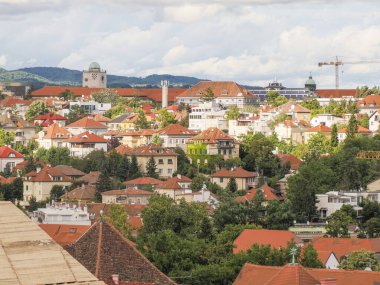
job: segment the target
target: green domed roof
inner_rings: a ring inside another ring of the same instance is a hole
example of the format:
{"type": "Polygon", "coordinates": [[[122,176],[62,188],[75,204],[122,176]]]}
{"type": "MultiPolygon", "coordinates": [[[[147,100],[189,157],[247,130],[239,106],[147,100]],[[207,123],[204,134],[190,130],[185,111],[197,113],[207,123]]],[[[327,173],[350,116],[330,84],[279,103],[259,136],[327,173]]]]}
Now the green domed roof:
{"type": "Polygon", "coordinates": [[[305,85],[315,85],[316,84],[311,75],[310,75],[306,82],[305,81],[305,85]]]}
{"type": "Polygon", "coordinates": [[[100,70],[100,65],[96,62],[92,62],[89,67],[89,70],[100,70]]]}

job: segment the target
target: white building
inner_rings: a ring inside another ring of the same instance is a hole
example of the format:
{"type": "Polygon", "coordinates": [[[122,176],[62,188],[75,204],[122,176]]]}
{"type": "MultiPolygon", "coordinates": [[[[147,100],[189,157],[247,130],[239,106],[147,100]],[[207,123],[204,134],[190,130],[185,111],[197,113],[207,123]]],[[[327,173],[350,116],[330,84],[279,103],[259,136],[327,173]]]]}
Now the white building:
{"type": "Polygon", "coordinates": [[[90,65],[88,70],[84,70],[83,73],[83,78],[82,85],[83,87],[96,88],[107,88],[107,75],[105,70],[101,70],[100,66],[97,62],[92,62],[90,65]]]}
{"type": "Polygon", "coordinates": [[[84,157],[90,153],[95,150],[102,150],[107,153],[107,144],[108,140],[104,139],[104,138],[91,133],[87,131],[78,135],[74,136],[67,140],[68,146],[71,156],[78,157],[84,157]]]}
{"type": "Polygon", "coordinates": [[[347,121],[346,118],[335,116],[331,114],[318,114],[310,120],[310,123],[312,127],[319,125],[322,123],[326,124],[324,125],[331,128],[333,124],[344,123],[348,122],[347,121]]]}
{"type": "Polygon", "coordinates": [[[359,205],[364,199],[368,199],[370,201],[375,201],[380,202],[380,192],[355,192],[357,191],[347,192],[331,191],[324,194],[317,194],[316,196],[318,201],[316,205],[317,207],[317,211],[319,211],[321,219],[325,219],[329,217],[333,213],[338,210],[344,205],[350,205],[354,207],[358,214],[359,214],[362,209],[359,205]]]}
{"type": "Polygon", "coordinates": [[[376,112],[372,114],[372,115],[369,119],[369,130],[371,130],[373,132],[378,132],[380,127],[380,111],[376,111],[376,112]]]}
{"type": "MultiPolygon", "coordinates": [[[[71,101],[69,107],[71,110],[73,107],[74,106],[78,106],[82,107],[85,111],[86,113],[91,114],[93,113],[98,114],[103,114],[112,107],[111,103],[101,103],[94,101],[71,101]]],[[[64,113],[67,113],[68,114],[70,110],[68,110],[64,113]]]]}
{"type": "Polygon", "coordinates": [[[33,212],[32,220],[39,223],[46,224],[56,224],[79,225],[91,225],[90,215],[87,210],[87,206],[84,206],[84,208],[78,207],[75,204],[72,208],[68,204],[64,204],[58,205],[53,202],[52,205],[47,204],[46,208],[39,208],[33,212]]]}
{"type": "Polygon", "coordinates": [[[8,168],[9,171],[12,171],[15,166],[19,163],[24,161],[24,156],[18,152],[7,146],[3,146],[1,147],[0,148],[0,171],[3,172],[8,168]]]}
{"type": "Polygon", "coordinates": [[[189,115],[189,129],[196,131],[203,131],[211,127],[216,128],[223,130],[228,130],[228,122],[226,116],[226,109],[224,108],[214,101],[208,102],[201,103],[196,107],[191,108],[191,112],[189,115]]]}

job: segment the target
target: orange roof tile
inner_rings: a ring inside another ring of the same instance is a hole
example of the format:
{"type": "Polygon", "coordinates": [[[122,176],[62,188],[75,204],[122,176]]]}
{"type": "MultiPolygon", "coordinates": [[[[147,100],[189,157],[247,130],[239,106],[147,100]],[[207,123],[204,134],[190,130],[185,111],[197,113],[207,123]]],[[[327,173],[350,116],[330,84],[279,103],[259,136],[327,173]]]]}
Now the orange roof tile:
{"type": "Polygon", "coordinates": [[[43,114],[38,116],[33,120],[37,121],[35,120],[40,120],[44,121],[47,120],[54,120],[63,121],[67,120],[67,118],[62,116],[58,114],[50,113],[45,113],[47,114],[43,114]]]}
{"type": "Polygon", "coordinates": [[[87,131],[75,136],[74,136],[67,140],[70,143],[106,143],[109,141],[102,137],[91,133],[87,131]]]}
{"type": "Polygon", "coordinates": [[[234,138],[231,137],[227,134],[221,130],[215,127],[210,127],[212,128],[209,128],[197,135],[192,138],[192,140],[201,140],[205,143],[215,143],[219,140],[226,140],[235,141],[234,138]]]}
{"type": "Polygon", "coordinates": [[[103,129],[107,129],[107,126],[101,123],[87,117],[83,117],[83,118],[70,124],[65,127],[68,128],[88,128],[92,129],[94,128],[103,129]]]}
{"type": "Polygon", "coordinates": [[[0,106],[5,108],[12,107],[18,105],[23,105],[28,106],[33,102],[30,100],[25,100],[13,97],[14,96],[7,96],[2,100],[0,102],[0,106]]]}
{"type": "Polygon", "coordinates": [[[277,154],[276,156],[278,157],[282,165],[290,164],[290,169],[293,170],[298,170],[299,167],[302,162],[302,160],[301,160],[295,156],[291,154],[277,154]]]}
{"type": "Polygon", "coordinates": [[[0,148],[0,158],[24,158],[24,156],[18,152],[7,146],[3,146],[1,147],[0,148]]]}
{"type": "Polygon", "coordinates": [[[72,225],[52,224],[39,224],[39,227],[45,231],[52,239],[62,246],[74,243],[75,242],[85,233],[89,230],[91,226],[83,225],[72,225]]]}
{"type": "Polygon", "coordinates": [[[316,89],[316,94],[321,98],[334,98],[351,97],[355,97],[357,91],[355,90],[357,89],[318,89],[317,91],[316,89]]]}
{"type": "Polygon", "coordinates": [[[373,108],[377,109],[380,108],[380,95],[376,94],[372,94],[365,97],[356,104],[357,107],[360,108],[373,108]]]}
{"type": "MultiPolygon", "coordinates": [[[[371,131],[370,130],[366,128],[361,126],[362,125],[358,125],[356,129],[356,132],[360,134],[370,134],[373,132],[371,131]]],[[[347,128],[344,128],[340,130],[339,129],[338,133],[345,133],[347,132],[347,128]]]]}
{"type": "Polygon", "coordinates": [[[70,191],[66,193],[60,197],[61,199],[72,200],[90,200],[94,198],[95,198],[96,190],[96,186],[94,185],[84,185],[70,191]]]}
{"type": "Polygon", "coordinates": [[[71,182],[71,179],[58,170],[54,168],[49,166],[45,166],[45,167],[41,169],[38,173],[34,171],[28,173],[23,176],[25,177],[27,181],[36,182],[57,182],[55,183],[62,182],[71,182]],[[54,177],[59,177],[59,180],[54,180],[54,177]]]}
{"type": "Polygon", "coordinates": [[[122,144],[119,145],[119,146],[115,148],[115,150],[118,154],[122,155],[129,154],[134,150],[132,148],[122,144]]]}
{"type": "Polygon", "coordinates": [[[89,184],[96,184],[96,183],[98,180],[100,175],[100,171],[92,171],[87,174],[81,177],[76,180],[77,181],[89,184]]]}
{"type": "Polygon", "coordinates": [[[106,196],[119,195],[138,196],[149,196],[153,195],[153,192],[151,192],[143,190],[131,188],[127,188],[129,189],[117,190],[112,190],[104,192],[103,192],[100,194],[106,196]]]}
{"type": "Polygon", "coordinates": [[[4,177],[0,175],[0,184],[12,184],[17,177],[13,177],[11,176],[7,178],[4,177]]]}
{"type": "Polygon", "coordinates": [[[240,167],[236,167],[232,169],[229,169],[223,168],[210,175],[210,177],[225,177],[229,178],[233,177],[238,178],[249,178],[256,177],[257,175],[257,173],[248,171],[240,167]]]}
{"type": "Polygon", "coordinates": [[[158,184],[162,182],[163,181],[154,178],[148,177],[140,177],[142,178],[138,178],[124,182],[127,185],[133,186],[134,185],[143,185],[154,184],[158,184]]]}
{"type": "Polygon", "coordinates": [[[129,217],[128,221],[129,225],[133,228],[131,229],[139,229],[143,226],[143,222],[141,217],[133,216],[134,217],[129,217]]]}
{"type": "Polygon", "coordinates": [[[321,125],[318,125],[309,129],[305,130],[305,132],[314,133],[320,132],[323,133],[331,133],[331,128],[328,127],[323,124],[319,124],[321,125]]]}
{"type": "Polygon", "coordinates": [[[246,201],[248,202],[252,202],[254,199],[255,195],[259,189],[261,191],[262,191],[266,202],[267,201],[280,200],[280,199],[274,192],[275,190],[267,185],[264,185],[258,189],[253,189],[248,191],[248,193],[242,196],[237,197],[234,199],[238,202],[245,203],[246,201]]]}
{"type": "Polygon", "coordinates": [[[44,139],[67,139],[71,137],[72,136],[70,132],[65,128],[59,126],[58,124],[54,123],[49,126],[48,126],[46,130],[46,134],[44,137],[44,139]]]}
{"type": "Polygon", "coordinates": [[[169,178],[168,180],[161,182],[163,183],[158,184],[156,188],[159,189],[182,189],[182,188],[178,183],[178,178],[177,180],[175,176],[174,178],[169,178]]]}
{"type": "Polygon", "coordinates": [[[163,135],[182,135],[193,136],[197,134],[197,132],[190,130],[187,128],[181,125],[177,124],[172,124],[162,129],[157,131],[158,134],[163,135]]]}
{"type": "Polygon", "coordinates": [[[87,116],[89,117],[89,118],[94,120],[98,122],[106,122],[106,123],[111,121],[111,119],[107,117],[103,116],[102,115],[97,113],[98,114],[92,115],[87,116]]]}
{"type": "Polygon", "coordinates": [[[293,101],[290,101],[286,103],[277,107],[275,111],[287,113],[291,112],[300,113],[310,113],[312,112],[308,109],[298,104],[293,101]]]}
{"type": "Polygon", "coordinates": [[[250,249],[254,244],[263,245],[269,245],[273,248],[277,248],[277,249],[281,247],[286,248],[288,243],[293,240],[298,244],[302,243],[302,240],[293,233],[289,231],[283,230],[271,230],[257,229],[259,230],[251,229],[246,229],[235,239],[234,244],[236,246],[233,250],[233,253],[238,253],[250,249]]]}

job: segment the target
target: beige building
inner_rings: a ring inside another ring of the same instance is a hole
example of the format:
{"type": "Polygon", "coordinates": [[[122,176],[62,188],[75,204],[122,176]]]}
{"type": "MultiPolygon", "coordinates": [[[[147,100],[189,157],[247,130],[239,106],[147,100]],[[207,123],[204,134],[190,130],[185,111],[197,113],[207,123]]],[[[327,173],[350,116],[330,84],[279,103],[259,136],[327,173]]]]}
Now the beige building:
{"type": "Polygon", "coordinates": [[[278,123],[274,128],[274,131],[277,135],[278,139],[281,140],[285,141],[288,143],[294,143],[299,144],[303,142],[303,134],[310,126],[309,124],[304,121],[298,122],[296,122],[292,120],[286,120],[283,122],[278,123]]]}
{"type": "Polygon", "coordinates": [[[332,129],[326,126],[324,122],[321,122],[320,125],[318,125],[309,129],[305,130],[304,135],[304,143],[308,143],[310,139],[312,136],[317,134],[320,133],[324,135],[330,139],[331,137],[331,133],[332,129]]]}
{"type": "Polygon", "coordinates": [[[46,199],[50,198],[50,192],[55,185],[61,186],[65,188],[70,186],[72,181],[71,178],[65,175],[59,171],[51,167],[47,166],[40,170],[30,172],[26,174],[23,178],[23,201],[28,203],[32,197],[35,197],[37,202],[46,200],[46,199]]]}
{"type": "Polygon", "coordinates": [[[251,172],[239,167],[235,167],[237,168],[229,169],[221,169],[214,173],[210,175],[211,181],[211,182],[215,183],[221,187],[226,188],[230,179],[234,177],[236,181],[238,188],[238,190],[249,190],[247,189],[256,187],[256,181],[257,173],[255,172],[251,172]]]}
{"type": "Polygon", "coordinates": [[[155,131],[151,129],[141,129],[143,130],[133,131],[128,131],[123,133],[122,136],[121,142],[126,145],[133,148],[135,147],[139,147],[143,145],[146,145],[150,143],[153,135],[155,131]]]}
{"type": "Polygon", "coordinates": [[[3,173],[8,166],[9,171],[12,171],[15,166],[20,163],[24,161],[24,156],[18,152],[7,146],[4,146],[0,147],[0,171],[3,173]]]}
{"type": "Polygon", "coordinates": [[[312,112],[308,109],[293,101],[289,101],[289,102],[278,107],[273,110],[274,111],[278,114],[280,113],[284,113],[292,118],[293,120],[300,121],[304,120],[305,121],[310,121],[311,113],[312,112]]]}
{"type": "Polygon", "coordinates": [[[162,141],[162,145],[165,147],[172,147],[170,148],[180,147],[184,150],[186,151],[186,145],[189,140],[198,133],[196,133],[196,132],[178,124],[172,124],[162,129],[157,131],[157,133],[162,141]]]}
{"type": "Polygon", "coordinates": [[[96,62],[92,62],[89,67],[88,70],[84,70],[83,73],[82,87],[97,88],[107,88],[107,75],[105,70],[101,70],[100,65],[96,62]]]}
{"type": "Polygon", "coordinates": [[[48,127],[43,131],[38,132],[38,137],[36,141],[39,145],[41,148],[48,149],[52,147],[66,147],[67,145],[67,140],[72,136],[70,132],[65,129],[65,128],[60,126],[56,123],[54,123],[48,127]]]}
{"type": "Polygon", "coordinates": [[[129,189],[119,190],[115,190],[107,191],[102,193],[102,203],[111,204],[137,204],[148,205],[149,203],[149,199],[153,193],[148,191],[132,188],[127,188],[129,189]]]}

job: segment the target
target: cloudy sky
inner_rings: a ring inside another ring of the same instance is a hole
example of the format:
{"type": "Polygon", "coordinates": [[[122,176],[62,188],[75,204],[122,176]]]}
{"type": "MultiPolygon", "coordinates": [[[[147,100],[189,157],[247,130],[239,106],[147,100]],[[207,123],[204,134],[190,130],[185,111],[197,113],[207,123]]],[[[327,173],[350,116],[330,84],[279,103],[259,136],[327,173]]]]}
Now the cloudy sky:
{"type": "Polygon", "coordinates": [[[264,85],[276,78],[287,87],[300,87],[311,71],[320,88],[333,88],[335,80],[333,66],[318,67],[318,61],[332,61],[337,54],[345,64],[341,69],[341,87],[352,88],[358,85],[380,85],[380,0],[210,0],[206,1],[158,0],[0,0],[0,66],[10,70],[23,67],[42,66],[56,66],[81,70],[87,67],[91,61],[96,61],[111,74],[134,76],[144,76],[155,73],[193,76],[215,80],[232,80],[243,84],[264,85]],[[348,64],[369,59],[375,62],[370,64],[348,64]]]}

